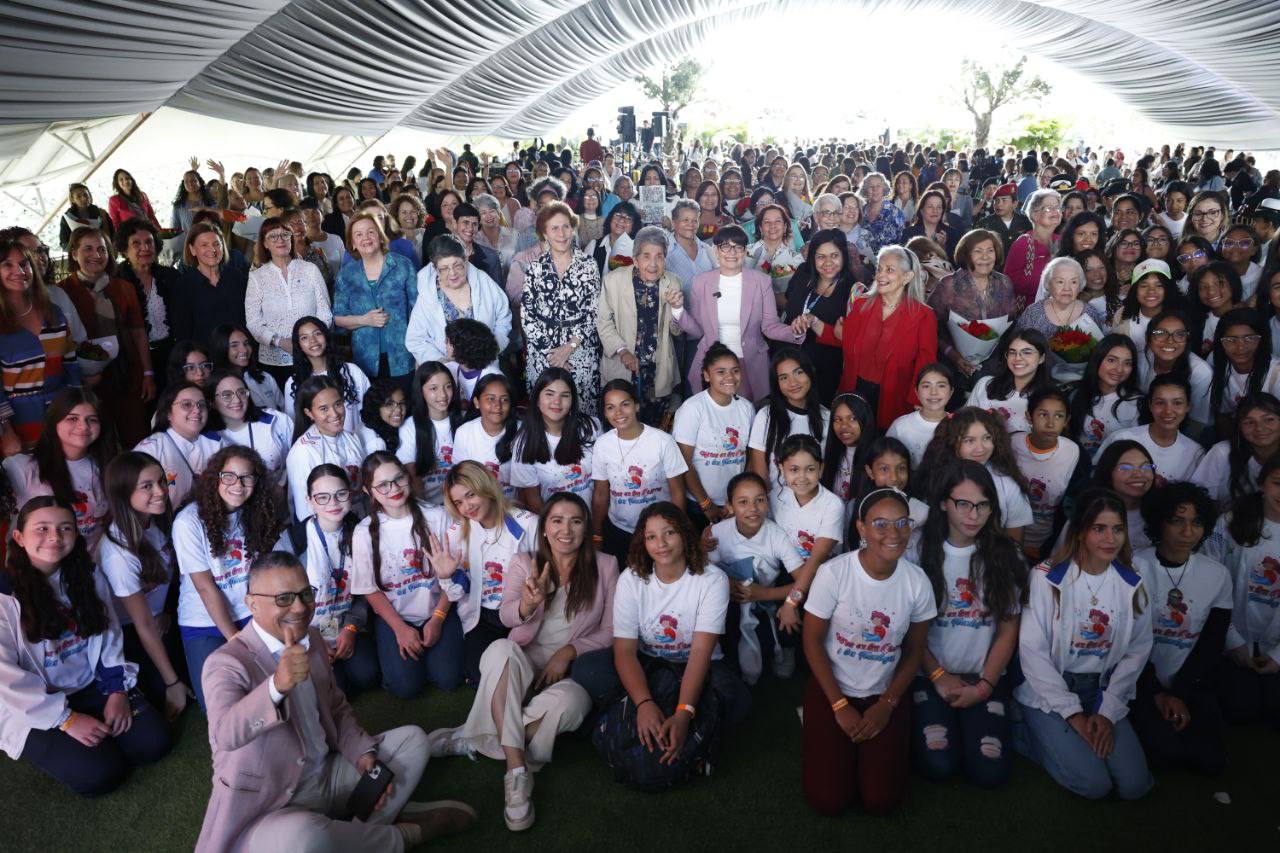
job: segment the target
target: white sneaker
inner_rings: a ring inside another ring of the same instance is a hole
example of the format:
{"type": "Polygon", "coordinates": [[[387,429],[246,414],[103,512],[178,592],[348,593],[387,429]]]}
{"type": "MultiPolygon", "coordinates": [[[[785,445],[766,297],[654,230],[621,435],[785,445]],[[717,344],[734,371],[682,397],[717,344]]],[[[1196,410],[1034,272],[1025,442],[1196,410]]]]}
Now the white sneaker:
{"type": "Polygon", "coordinates": [[[455,756],[464,756],[476,761],[475,749],[471,742],[458,736],[459,728],[443,728],[435,730],[428,735],[429,756],[433,758],[455,756]]]}
{"type": "Polygon", "coordinates": [[[776,677],[780,679],[787,679],[794,675],[796,668],[796,652],[794,648],[778,648],[775,653],[773,660],[773,670],[776,677]]]}
{"type": "Polygon", "coordinates": [[[535,815],[534,807],[531,799],[534,780],[532,773],[525,768],[516,768],[504,774],[504,817],[506,825],[510,831],[521,831],[533,826],[535,815]]]}

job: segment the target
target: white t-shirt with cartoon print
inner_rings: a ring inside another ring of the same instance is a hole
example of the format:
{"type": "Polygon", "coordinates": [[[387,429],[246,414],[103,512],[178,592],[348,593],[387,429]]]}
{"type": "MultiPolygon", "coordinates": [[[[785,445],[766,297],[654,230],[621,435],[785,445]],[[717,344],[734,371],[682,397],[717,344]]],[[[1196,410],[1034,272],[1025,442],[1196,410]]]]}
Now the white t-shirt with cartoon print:
{"type": "Polygon", "coordinates": [[[255,555],[248,553],[239,510],[228,515],[224,554],[213,556],[204,523],[199,518],[197,504],[191,503],[178,513],[172,526],[172,538],[181,575],[178,606],[178,625],[189,628],[217,627],[190,577],[194,574],[207,571],[226,600],[232,621],[238,623],[251,616],[245,597],[250,563],[255,555]]]}
{"type": "Polygon", "coordinates": [[[1152,610],[1153,646],[1150,659],[1158,679],[1164,686],[1169,687],[1196,643],[1212,608],[1232,610],[1232,583],[1230,574],[1223,564],[1203,554],[1194,553],[1184,566],[1168,568],[1162,564],[1153,548],[1146,548],[1133,554],[1133,568],[1143,577],[1152,610]]]}
{"type": "Polygon", "coordinates": [[[616,429],[608,431],[597,440],[592,457],[592,480],[608,482],[610,494],[608,519],[621,530],[632,533],[644,508],[659,501],[670,500],[669,478],[681,477],[689,469],[675,441],[668,433],[646,425],[638,438],[629,440],[621,439],[616,429]]]}
{"type": "MultiPolygon", "coordinates": [[[[770,408],[767,404],[757,412],[753,420],[748,444],[749,448],[766,454],[772,495],[776,496],[781,487],[777,461],[767,449],[767,442],[770,420],[770,408]]],[[[812,435],[808,413],[797,413],[789,409],[790,428],[787,435],[809,435],[818,440],[819,446],[823,446],[827,432],[830,428],[830,411],[823,405],[820,410],[822,426],[822,439],[812,435]]]]}
{"type": "Polygon", "coordinates": [[[510,476],[513,489],[538,487],[541,498],[545,501],[554,494],[562,492],[573,492],[590,504],[593,487],[591,469],[595,437],[599,436],[599,430],[593,419],[592,442],[583,446],[580,461],[565,465],[555,462],[555,455],[562,437],[545,432],[549,456],[548,462],[528,463],[520,461],[523,453],[523,433],[517,436],[510,466],[510,476]]]}
{"type": "MultiPolygon", "coordinates": [[[[639,652],[662,659],[683,663],[689,660],[695,633],[723,634],[729,601],[728,577],[715,565],[708,565],[697,575],[687,571],[673,583],[664,583],[652,572],[648,578],[642,578],[631,570],[624,571],[619,578],[614,599],[614,638],[637,640],[639,652]]],[[[717,642],[712,653],[712,660],[721,659],[722,653],[717,642]]]]}
{"type": "Polygon", "coordinates": [[[1044,544],[1052,529],[1055,514],[1061,503],[1080,456],[1080,448],[1072,440],[1061,436],[1053,450],[1042,452],[1031,447],[1028,440],[1029,433],[1022,432],[1011,435],[1014,454],[1019,468],[1029,485],[1028,499],[1032,512],[1034,522],[1024,530],[1023,541],[1025,546],[1038,547],[1044,544]]]}
{"type": "Polygon", "coordinates": [[[887,436],[901,441],[907,448],[910,454],[910,461],[913,471],[922,463],[924,453],[940,422],[929,422],[917,411],[900,416],[893,421],[886,433],[887,436]]]}
{"type": "Polygon", "coordinates": [[[1028,398],[1015,389],[1009,397],[1004,399],[993,398],[989,393],[993,377],[985,376],[977,381],[969,395],[967,405],[984,409],[996,413],[1004,419],[1006,429],[1009,433],[1026,429],[1029,425],[1026,416],[1027,412],[1028,398]]]}
{"type": "Polygon", "coordinates": [[[503,437],[502,431],[497,435],[489,435],[484,428],[481,418],[478,417],[459,426],[454,436],[453,455],[454,464],[470,460],[480,463],[497,479],[502,488],[504,496],[510,500],[515,498],[515,490],[511,480],[512,462],[510,458],[505,462],[498,462],[497,446],[503,437]]]}
{"type": "Polygon", "coordinates": [[[1168,447],[1161,446],[1151,437],[1149,424],[1118,431],[1107,436],[1100,449],[1104,450],[1114,442],[1127,439],[1136,441],[1148,451],[1156,467],[1156,485],[1191,480],[1196,468],[1204,454],[1203,447],[1183,433],[1178,433],[1173,444],[1168,447]]]}
{"type": "MultiPolygon", "coordinates": [[[[361,521],[353,534],[350,576],[350,590],[353,595],[366,595],[382,591],[401,618],[412,625],[421,625],[431,617],[440,595],[440,583],[425,555],[431,543],[416,541],[413,532],[413,518],[410,513],[396,520],[378,512],[381,588],[374,573],[370,517],[361,521]]],[[[448,516],[442,508],[420,502],[419,506],[425,518],[429,531],[442,538],[449,523],[448,516]]]]}
{"type": "Polygon", "coordinates": [[[932,587],[922,569],[904,559],[899,560],[893,574],[885,580],[876,580],[866,573],[860,561],[860,550],[836,557],[820,566],[805,603],[805,611],[829,622],[825,642],[826,651],[842,695],[861,699],[883,693],[891,681],[901,654],[902,644],[912,624],[935,618],[936,609],[932,587]]]}
{"type": "Polygon", "coordinates": [[[831,553],[835,554],[844,538],[845,504],[825,487],[819,486],[818,491],[804,506],[800,506],[791,487],[783,487],[772,503],[771,516],[787,537],[793,548],[803,561],[810,558],[817,540],[823,538],[833,539],[836,543],[831,553]]]}
{"type": "Polygon", "coordinates": [[[727,499],[727,486],[732,477],[746,469],[747,447],[755,414],[752,403],[737,396],[726,406],[719,406],[705,389],[684,402],[676,412],[672,434],[678,443],[693,448],[692,464],[706,493],[715,505],[724,506],[727,499]]]}

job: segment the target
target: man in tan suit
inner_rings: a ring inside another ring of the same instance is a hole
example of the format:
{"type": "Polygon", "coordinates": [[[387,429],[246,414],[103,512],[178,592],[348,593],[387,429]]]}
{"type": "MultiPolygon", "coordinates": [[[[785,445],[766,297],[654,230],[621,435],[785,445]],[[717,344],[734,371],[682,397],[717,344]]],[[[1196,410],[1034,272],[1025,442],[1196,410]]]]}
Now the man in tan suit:
{"type": "Polygon", "coordinates": [[[250,623],[207,660],[203,673],[213,760],[213,789],[196,851],[398,851],[471,826],[476,812],[460,802],[408,803],[430,756],[426,736],[418,726],[404,726],[373,737],[360,728],[342,691],[335,685],[324,640],[311,626],[315,593],[300,562],[289,553],[275,552],[259,557],[251,566],[246,594],[253,617],[250,623]],[[345,818],[346,803],[360,779],[379,759],[396,774],[367,823],[345,818]]]}

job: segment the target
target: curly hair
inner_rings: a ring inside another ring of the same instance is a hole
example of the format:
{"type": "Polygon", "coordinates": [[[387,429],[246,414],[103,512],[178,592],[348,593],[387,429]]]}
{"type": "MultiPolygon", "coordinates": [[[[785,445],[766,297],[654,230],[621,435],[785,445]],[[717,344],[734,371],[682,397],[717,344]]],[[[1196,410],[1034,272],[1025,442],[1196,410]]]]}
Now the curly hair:
{"type": "Polygon", "coordinates": [[[492,330],[485,324],[472,318],[459,318],[448,323],[445,328],[445,336],[454,360],[463,368],[474,370],[481,370],[496,361],[499,351],[498,342],[492,330]]]}
{"type": "Polygon", "coordinates": [[[249,462],[256,481],[250,496],[240,508],[246,559],[272,551],[282,529],[278,519],[277,509],[268,484],[268,471],[260,455],[253,449],[240,446],[222,448],[210,458],[205,468],[198,478],[189,501],[197,504],[197,515],[204,528],[211,555],[220,558],[227,554],[230,511],[219,493],[219,479],[223,468],[230,459],[237,458],[249,462]]]}
{"type": "MultiPolygon", "coordinates": [[[[939,471],[949,462],[958,458],[962,440],[971,426],[978,423],[985,427],[991,436],[993,444],[992,454],[987,464],[996,472],[1012,479],[1024,494],[1029,493],[1029,486],[1017,463],[1007,429],[999,416],[980,408],[967,406],[958,410],[951,416],[940,422],[923,455],[919,469],[927,471],[939,471]]],[[[913,496],[929,501],[927,478],[918,478],[911,488],[913,496]]]]}
{"type": "MultiPolygon", "coordinates": [[[[399,384],[388,378],[381,378],[374,381],[364,396],[359,413],[362,424],[384,441],[387,450],[393,453],[398,452],[400,445],[400,436],[399,429],[393,427],[382,419],[380,408],[389,401],[397,390],[404,396],[403,390],[399,384]]],[[[408,403],[405,399],[406,414],[408,418],[408,403]]]]}
{"type": "MultiPolygon", "coordinates": [[[[71,626],[81,638],[94,636],[108,629],[109,621],[106,605],[95,590],[95,567],[84,540],[77,532],[74,548],[60,563],[60,582],[70,604],[66,609],[60,604],[46,575],[33,565],[25,549],[10,542],[5,565],[5,575],[20,609],[22,631],[30,643],[57,639],[71,626]]],[[[14,523],[13,531],[23,531],[31,514],[37,510],[54,507],[65,511],[74,519],[74,511],[69,503],[55,496],[37,496],[23,506],[14,523]]]]}
{"type": "Polygon", "coordinates": [[[1217,522],[1217,508],[1205,488],[1190,482],[1174,482],[1152,488],[1143,498],[1140,509],[1143,525],[1151,543],[1158,546],[1161,542],[1164,524],[1174,519],[1181,505],[1191,504],[1204,532],[1200,540],[1192,550],[1196,550],[1217,522]]]}
{"type": "Polygon", "coordinates": [[[647,581],[654,571],[654,562],[647,550],[645,542],[645,531],[648,521],[656,517],[667,521],[675,528],[682,538],[685,564],[689,574],[700,575],[708,564],[707,556],[699,536],[685,513],[670,501],[658,501],[646,507],[638,519],[627,556],[627,567],[637,575],[647,581]]]}

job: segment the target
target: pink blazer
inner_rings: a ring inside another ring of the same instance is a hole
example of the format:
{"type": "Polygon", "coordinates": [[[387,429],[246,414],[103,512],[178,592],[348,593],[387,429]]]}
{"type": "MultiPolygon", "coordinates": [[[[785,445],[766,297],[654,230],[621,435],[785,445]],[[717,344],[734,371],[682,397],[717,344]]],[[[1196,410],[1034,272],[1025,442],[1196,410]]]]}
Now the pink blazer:
{"type": "MultiPolygon", "coordinates": [[[[213,764],[212,792],[196,850],[211,853],[239,850],[243,833],[259,817],[285,807],[299,781],[303,754],[300,728],[290,713],[292,700],[287,697],[278,709],[270,699],[268,681],[277,664],[250,623],[207,660],[203,672],[213,764]]],[[[311,678],[317,694],[320,721],[329,751],[338,751],[354,765],[364,753],[377,747],[377,741],[359,726],[343,692],[335,685],[322,635],[312,627],[309,648],[311,678]]]]}
{"type": "MultiPolygon", "coordinates": [[[[568,642],[580,654],[612,646],[613,638],[613,599],[619,572],[616,558],[597,551],[596,563],[599,580],[591,606],[573,615],[568,642]]],[[[527,621],[521,621],[519,610],[521,591],[532,568],[535,555],[521,553],[514,556],[505,573],[503,595],[499,613],[501,620],[511,631],[508,638],[520,646],[527,645],[536,637],[544,615],[544,606],[540,604],[527,621]]]]}
{"type": "MultiPolygon", "coordinates": [[[[804,336],[797,337],[788,325],[778,318],[776,301],[770,278],[757,270],[744,268],[741,307],[742,363],[742,386],[739,395],[757,403],[769,394],[768,367],[770,358],[765,338],[798,345],[804,336]]],[[[717,295],[720,273],[718,269],[693,276],[690,297],[678,322],[682,330],[692,336],[701,338],[688,375],[690,385],[695,394],[703,388],[701,371],[706,352],[718,338],[717,295]]]]}

